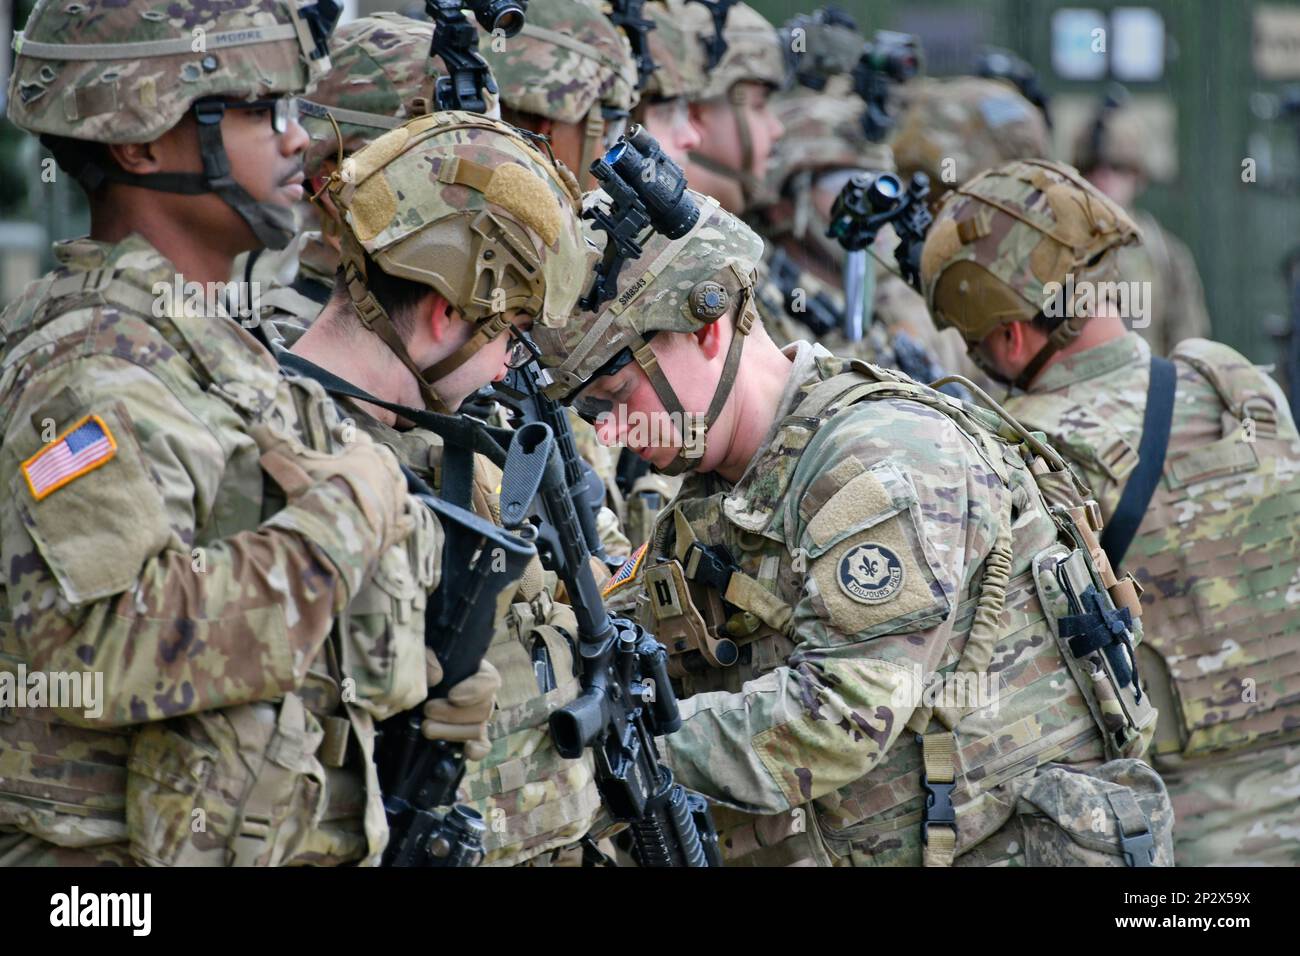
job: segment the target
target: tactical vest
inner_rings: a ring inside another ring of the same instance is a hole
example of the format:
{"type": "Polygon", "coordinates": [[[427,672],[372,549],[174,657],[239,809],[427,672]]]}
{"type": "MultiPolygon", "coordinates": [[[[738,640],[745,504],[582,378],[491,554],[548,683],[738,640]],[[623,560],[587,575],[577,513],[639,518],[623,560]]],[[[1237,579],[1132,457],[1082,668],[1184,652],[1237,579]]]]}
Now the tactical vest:
{"type": "MultiPolygon", "coordinates": [[[[1227,346],[1195,338],[1178,345],[1171,357],[1184,368],[1190,365],[1221,402],[1221,438],[1206,445],[1168,452],[1162,478],[1124,561],[1144,586],[1143,613],[1146,632],[1143,673],[1161,713],[1153,754],[1194,758],[1300,740],[1300,606],[1296,600],[1300,529],[1300,440],[1285,414],[1279,417],[1275,395],[1260,372],[1227,346]]],[[[1118,490],[1136,464],[1136,453],[1111,425],[1093,423],[1102,441],[1081,448],[1081,439],[1066,434],[1057,446],[1089,468],[1103,471],[1118,490]]],[[[1063,415],[1078,415],[1077,404],[1059,395],[1031,395],[1023,402],[1032,425],[1053,437],[1069,431],[1063,415]]]]}
{"type": "MultiPolygon", "coordinates": [[[[415,668],[423,685],[423,658],[392,659],[403,644],[423,654],[422,617],[405,643],[395,633],[384,661],[345,627],[328,640],[300,690],[279,700],[247,704],[121,729],[87,729],[64,723],[47,710],[27,709],[0,716],[0,821],[52,842],[71,846],[130,841],[132,855],[144,864],[221,864],[342,863],[380,854],[386,833],[371,754],[374,734],[370,712],[343,699],[382,701],[382,689],[410,694],[396,686],[397,667],[415,668]]],[[[78,309],[115,309],[117,326],[130,341],[151,341],[151,370],[199,421],[234,432],[243,423],[263,421],[290,432],[308,427],[308,441],[326,441],[323,392],[286,390],[275,364],[235,321],[180,314],[154,318],[153,278],[165,261],[158,256],[140,269],[59,270],[39,282],[16,307],[0,388],[20,385],[31,372],[30,355],[43,344],[42,330],[78,309]]],[[[282,505],[276,488],[265,484],[256,447],[249,441],[227,457],[218,495],[195,527],[193,545],[200,549],[238,531],[254,529],[282,505]]],[[[386,616],[401,620],[422,608],[427,587],[416,587],[412,558],[395,549],[381,559],[375,587],[389,591],[386,616]]],[[[0,614],[0,660],[11,665],[23,659],[6,606],[0,614]]],[[[57,333],[60,351],[83,347],[103,330],[86,321],[57,333]]],[[[361,614],[383,603],[361,591],[351,608],[361,614]]]]}
{"type": "MultiPolygon", "coordinates": [[[[482,814],[488,826],[484,839],[485,865],[514,865],[572,844],[588,833],[600,804],[590,752],[577,760],[562,759],[549,740],[548,714],[576,698],[580,688],[573,646],[578,627],[571,608],[553,601],[554,577],[534,561],[522,580],[504,621],[494,636],[486,657],[501,674],[502,686],[497,694],[497,708],[487,730],[492,749],[482,761],[469,762],[461,788],[466,803],[482,814]]],[[[436,488],[441,487],[442,439],[419,429],[399,432],[371,420],[362,424],[377,442],[389,444],[399,458],[436,488]]],[[[499,525],[500,472],[490,462],[476,455],[473,510],[499,525]]]]}
{"type": "MultiPolygon", "coordinates": [[[[684,694],[740,690],[744,683],[784,664],[795,648],[791,615],[802,594],[805,571],[795,553],[813,561],[848,536],[888,516],[874,515],[854,527],[827,529],[810,519],[837,493],[854,494],[850,475],[834,475],[801,483],[798,461],[811,459],[821,426],[854,403],[884,399],[917,401],[949,417],[1010,494],[1005,533],[941,628],[950,640],[940,671],[966,673],[992,681],[992,705],[961,712],[921,706],[906,727],[928,743],[912,747],[906,733],[875,768],[853,783],[787,815],[756,817],[719,807],[718,825],[731,864],[829,863],[832,857],[873,864],[916,864],[922,861],[921,827],[927,797],[921,776],[943,787],[941,802],[954,807],[957,837],[942,863],[949,863],[996,832],[1014,815],[1016,787],[1026,790],[1047,763],[1090,769],[1108,760],[1139,765],[1133,787],[1092,778],[1107,825],[1113,861],[1118,833],[1136,833],[1141,821],[1159,817],[1165,796],[1157,777],[1136,761],[1154,729],[1155,713],[1131,682],[1124,688],[1104,656],[1069,643],[1080,627],[1062,627],[1086,590],[1106,604],[1107,622],[1120,618],[1112,596],[1131,609],[1137,602],[1129,584],[1102,577],[1092,524],[1100,525],[1095,507],[1049,513],[1037,482],[1062,480],[992,416],[866,363],[827,358],[747,475],[791,473],[774,504],[754,499],[750,485],[727,489],[710,476],[694,476],[655,528],[637,615],[667,645],[684,694]],[[799,501],[787,498],[793,485],[806,488],[799,501]],[[783,529],[771,530],[784,511],[783,529]]],[[[897,506],[914,507],[918,499],[907,478],[888,461],[871,469],[897,506]]],[[[1054,823],[1070,829],[1069,813],[1061,812],[1054,823]]],[[[918,630],[935,626],[937,620],[917,622],[918,630]]],[[[1075,827],[1071,839],[1090,840],[1075,827]]]]}

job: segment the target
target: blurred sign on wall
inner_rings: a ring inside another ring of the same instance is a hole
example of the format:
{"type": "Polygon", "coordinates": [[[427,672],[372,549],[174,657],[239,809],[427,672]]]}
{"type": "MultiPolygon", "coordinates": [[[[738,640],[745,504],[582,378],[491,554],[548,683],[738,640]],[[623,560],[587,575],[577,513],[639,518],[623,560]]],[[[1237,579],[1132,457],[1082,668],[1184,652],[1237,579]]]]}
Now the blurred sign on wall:
{"type": "Polygon", "coordinates": [[[1287,80],[1300,78],[1300,7],[1260,6],[1253,10],[1252,39],[1252,57],[1255,70],[1261,78],[1269,80],[1287,80]]]}

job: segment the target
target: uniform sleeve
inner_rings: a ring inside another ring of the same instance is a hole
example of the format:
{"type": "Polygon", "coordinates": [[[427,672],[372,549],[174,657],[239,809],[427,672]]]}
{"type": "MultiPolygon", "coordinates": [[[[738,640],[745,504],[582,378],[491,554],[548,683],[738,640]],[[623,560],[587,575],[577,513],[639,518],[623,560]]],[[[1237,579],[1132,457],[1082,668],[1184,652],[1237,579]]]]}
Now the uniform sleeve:
{"type": "Polygon", "coordinates": [[[682,701],[684,728],[664,740],[671,764],[683,785],[750,812],[777,813],[831,792],[870,772],[896,742],[920,700],[921,677],[939,668],[950,641],[953,615],[974,555],[986,554],[994,539],[987,493],[998,481],[952,424],[937,413],[913,403],[875,402],[852,412],[807,454],[814,460],[786,497],[798,502],[799,518],[793,539],[800,542],[792,566],[802,570],[802,596],[794,608],[791,629],[798,646],[786,664],[746,684],[739,693],[707,693],[682,701]]]}
{"type": "Polygon", "coordinates": [[[373,547],[361,515],[342,482],[321,483],[280,513],[333,536],[319,547],[289,528],[257,527],[257,502],[234,515],[227,499],[218,512],[217,491],[231,477],[226,465],[231,456],[257,454],[232,409],[228,421],[198,421],[163,382],[135,363],[99,356],[64,363],[27,383],[7,424],[0,453],[0,478],[8,492],[0,506],[0,554],[14,631],[29,668],[50,672],[102,672],[103,699],[97,707],[58,710],[61,717],[75,723],[130,724],[276,697],[298,685],[331,629],[333,615],[346,599],[345,573],[328,557],[352,549],[362,561],[373,547]],[[60,433],[88,416],[101,424],[113,447],[94,466],[51,490],[46,480],[60,466],[49,461],[60,433]],[[200,524],[226,533],[196,547],[196,529],[200,524]]]}

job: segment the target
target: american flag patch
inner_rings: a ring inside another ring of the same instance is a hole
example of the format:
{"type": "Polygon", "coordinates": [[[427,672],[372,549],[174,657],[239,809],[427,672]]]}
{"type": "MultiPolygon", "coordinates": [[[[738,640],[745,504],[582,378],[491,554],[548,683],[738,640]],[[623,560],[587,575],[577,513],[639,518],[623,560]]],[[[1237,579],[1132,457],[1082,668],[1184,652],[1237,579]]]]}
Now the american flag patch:
{"type": "Polygon", "coordinates": [[[608,581],[602,591],[602,597],[608,597],[611,593],[624,584],[633,579],[643,560],[647,549],[647,544],[642,544],[608,581]]]}
{"type": "Polygon", "coordinates": [[[28,485],[35,499],[39,501],[58,489],[111,460],[116,452],[116,442],[100,416],[88,415],[66,430],[54,441],[24,462],[22,469],[28,485]]]}

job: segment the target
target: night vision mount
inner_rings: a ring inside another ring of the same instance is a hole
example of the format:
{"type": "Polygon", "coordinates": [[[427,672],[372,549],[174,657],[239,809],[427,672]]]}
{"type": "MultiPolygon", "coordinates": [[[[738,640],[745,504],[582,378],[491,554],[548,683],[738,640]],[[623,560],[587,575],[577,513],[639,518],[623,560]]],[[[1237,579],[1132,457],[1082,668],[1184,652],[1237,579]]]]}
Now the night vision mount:
{"type": "Polygon", "coordinates": [[[497,93],[497,88],[488,65],[478,52],[478,33],[463,12],[463,8],[470,8],[481,27],[489,33],[499,32],[507,38],[516,36],[524,26],[527,0],[425,0],[425,10],[435,26],[430,55],[439,57],[445,66],[446,74],[437,80],[434,93],[436,109],[441,110],[459,110],[482,113],[488,112],[485,93],[497,93]]]}
{"type": "Polygon", "coordinates": [[[714,32],[713,36],[706,39],[701,36],[700,41],[703,45],[706,54],[705,73],[711,72],[720,63],[728,48],[724,35],[725,25],[731,8],[739,0],[687,0],[704,5],[709,11],[713,20],[714,32]]]}
{"type": "Polygon", "coordinates": [[[601,158],[592,163],[590,170],[610,200],[607,210],[598,203],[589,207],[582,215],[608,236],[603,255],[590,290],[578,303],[583,310],[594,311],[615,295],[619,273],[626,262],[641,256],[643,235],[649,227],[673,240],[687,234],[699,219],[699,208],[687,189],[687,181],[683,170],[663,152],[658,142],[642,126],[634,126],[601,158]]]}
{"type": "Polygon", "coordinates": [[[848,182],[834,202],[827,236],[835,239],[850,253],[870,248],[882,227],[891,223],[900,241],[895,253],[903,278],[919,291],[921,251],[933,218],[926,201],[929,195],[929,177],[920,172],[914,173],[906,190],[899,177],[891,173],[864,173],[856,175],[848,182]]]}
{"type": "Polygon", "coordinates": [[[651,55],[647,33],[657,27],[655,23],[644,16],[644,0],[610,0],[611,6],[609,18],[614,25],[622,29],[628,39],[638,71],[637,90],[644,90],[650,77],[658,67],[651,55]]]}

